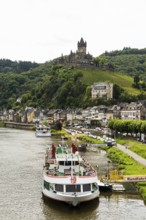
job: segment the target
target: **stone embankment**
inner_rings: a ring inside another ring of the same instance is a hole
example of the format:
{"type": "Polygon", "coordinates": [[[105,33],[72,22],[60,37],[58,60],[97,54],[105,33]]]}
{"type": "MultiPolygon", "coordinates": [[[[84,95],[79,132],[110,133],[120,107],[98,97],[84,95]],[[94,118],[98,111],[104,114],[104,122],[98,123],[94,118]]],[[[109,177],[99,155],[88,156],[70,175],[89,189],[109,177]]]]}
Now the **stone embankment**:
{"type": "Polygon", "coordinates": [[[34,130],[35,126],[33,123],[23,123],[13,122],[9,122],[5,121],[4,123],[4,127],[10,128],[23,129],[30,130],[34,130]]]}

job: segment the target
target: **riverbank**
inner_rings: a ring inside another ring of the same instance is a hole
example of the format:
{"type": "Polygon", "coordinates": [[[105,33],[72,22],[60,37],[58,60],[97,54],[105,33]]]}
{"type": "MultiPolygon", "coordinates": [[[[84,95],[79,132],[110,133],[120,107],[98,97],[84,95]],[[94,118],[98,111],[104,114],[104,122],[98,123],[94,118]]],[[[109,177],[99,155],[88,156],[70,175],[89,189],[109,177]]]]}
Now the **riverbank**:
{"type": "MultiPolygon", "coordinates": [[[[139,144],[134,142],[134,144],[130,144],[130,140],[125,141],[127,140],[125,139],[123,143],[122,140],[118,139],[117,140],[117,145],[113,147],[98,147],[106,151],[108,157],[112,162],[117,164],[117,169],[125,175],[146,175],[146,165],[145,167],[146,160],[143,158],[140,159],[145,161],[144,165],[140,164],[138,160],[138,163],[135,159],[131,158],[134,157],[131,150],[130,152],[130,146],[132,151],[133,148],[134,148],[135,152],[140,152],[138,153],[142,155],[141,156],[145,155],[143,151],[144,147],[146,150],[146,144],[139,144]],[[124,144],[126,145],[119,145],[118,142],[124,144]],[[142,148],[140,151],[140,147],[142,148]],[[137,144],[137,148],[136,145],[136,143],[137,144]]],[[[145,203],[146,203],[146,182],[137,182],[136,186],[138,189],[145,203]]],[[[95,139],[84,136],[82,136],[79,138],[83,140],[86,142],[98,144],[99,141],[95,139]]]]}
{"type": "MultiPolygon", "coordinates": [[[[146,175],[146,166],[143,165],[139,163],[134,159],[130,156],[128,151],[126,152],[122,151],[121,147],[121,145],[119,150],[118,145],[117,143],[117,147],[114,147],[107,150],[107,156],[109,157],[111,161],[117,164],[117,169],[124,175],[137,175],[135,176],[142,175],[146,175]]],[[[146,205],[146,182],[137,182],[136,185],[142,197],[146,205]]],[[[126,149],[125,146],[122,146],[122,147],[126,149]]]]}
{"type": "Polygon", "coordinates": [[[4,127],[9,128],[21,129],[28,130],[35,130],[35,126],[36,127],[34,123],[28,123],[14,122],[4,121],[6,122],[2,122],[4,123],[4,127]]]}
{"type": "Polygon", "coordinates": [[[117,143],[123,145],[121,146],[125,146],[125,148],[123,148],[131,151],[135,153],[145,159],[146,159],[146,144],[144,144],[144,143],[129,139],[127,139],[121,138],[123,139],[118,138],[117,140],[116,138],[117,143]]]}
{"type": "Polygon", "coordinates": [[[2,121],[0,121],[0,127],[4,127],[4,122],[2,121]]]}

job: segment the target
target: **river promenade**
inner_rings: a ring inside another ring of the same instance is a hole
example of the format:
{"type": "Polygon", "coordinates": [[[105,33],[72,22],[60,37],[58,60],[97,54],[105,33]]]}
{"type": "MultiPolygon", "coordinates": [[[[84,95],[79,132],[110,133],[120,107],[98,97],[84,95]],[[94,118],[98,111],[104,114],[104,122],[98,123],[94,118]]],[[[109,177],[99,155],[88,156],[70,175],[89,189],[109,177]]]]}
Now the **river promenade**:
{"type": "Polygon", "coordinates": [[[117,148],[130,156],[139,163],[145,166],[146,166],[146,159],[143,158],[132,151],[127,148],[127,147],[123,145],[117,144],[117,148]]]}

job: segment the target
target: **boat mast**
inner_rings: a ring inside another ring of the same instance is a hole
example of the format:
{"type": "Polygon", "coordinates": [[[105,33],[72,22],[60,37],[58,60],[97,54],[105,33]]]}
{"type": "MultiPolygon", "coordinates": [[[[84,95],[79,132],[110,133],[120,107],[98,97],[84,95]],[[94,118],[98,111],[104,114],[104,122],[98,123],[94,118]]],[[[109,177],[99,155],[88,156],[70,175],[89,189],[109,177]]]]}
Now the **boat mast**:
{"type": "Polygon", "coordinates": [[[71,180],[73,180],[73,148],[72,146],[71,158],[72,156],[71,161],[71,180]]]}

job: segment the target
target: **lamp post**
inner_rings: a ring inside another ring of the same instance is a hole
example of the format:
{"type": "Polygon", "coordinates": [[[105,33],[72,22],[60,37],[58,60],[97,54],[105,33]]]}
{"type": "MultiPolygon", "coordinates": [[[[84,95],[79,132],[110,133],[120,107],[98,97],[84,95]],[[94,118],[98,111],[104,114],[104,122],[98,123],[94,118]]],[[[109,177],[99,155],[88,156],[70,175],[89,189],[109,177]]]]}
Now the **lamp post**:
{"type": "Polygon", "coordinates": [[[107,175],[108,181],[110,176],[109,173],[109,164],[112,162],[109,160],[107,162],[108,164],[107,171],[107,175]]]}

